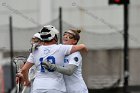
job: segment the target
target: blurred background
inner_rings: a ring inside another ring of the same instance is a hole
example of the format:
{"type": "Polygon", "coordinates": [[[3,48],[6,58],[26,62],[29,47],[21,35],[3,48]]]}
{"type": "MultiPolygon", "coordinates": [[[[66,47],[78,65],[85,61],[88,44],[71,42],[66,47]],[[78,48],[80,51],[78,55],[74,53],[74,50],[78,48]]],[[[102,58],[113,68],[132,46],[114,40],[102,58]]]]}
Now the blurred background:
{"type": "Polygon", "coordinates": [[[87,54],[82,53],[83,59],[83,76],[89,90],[89,93],[124,93],[123,89],[126,87],[130,93],[139,93],[140,87],[140,77],[139,70],[140,65],[139,61],[140,55],[140,22],[139,18],[140,14],[140,0],[129,0],[128,11],[128,15],[126,16],[124,13],[124,5],[113,4],[109,4],[109,0],[0,0],[0,93],[10,93],[14,86],[15,85],[13,80],[15,76],[13,73],[15,71],[11,64],[13,57],[20,56],[28,57],[29,53],[30,44],[30,40],[34,33],[39,32],[42,26],[51,24],[57,28],[60,32],[60,43],[61,41],[62,33],[67,30],[73,28],[82,30],[81,34],[81,38],[79,43],[83,43],[88,47],[89,51],[87,54]],[[124,20],[128,16],[128,47],[124,47],[124,41],[125,43],[124,36],[124,28],[125,30],[124,20]],[[130,56],[125,56],[125,53],[129,55],[130,56]],[[128,82],[125,84],[123,83],[128,82]],[[126,48],[126,50],[123,49],[126,48]]]}

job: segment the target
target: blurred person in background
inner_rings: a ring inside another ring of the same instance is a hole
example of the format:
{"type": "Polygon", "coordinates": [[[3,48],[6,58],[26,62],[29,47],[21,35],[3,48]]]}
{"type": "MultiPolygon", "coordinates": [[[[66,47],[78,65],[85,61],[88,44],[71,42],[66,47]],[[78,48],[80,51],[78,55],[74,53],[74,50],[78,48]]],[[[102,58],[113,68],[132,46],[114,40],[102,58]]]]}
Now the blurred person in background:
{"type": "MultiPolygon", "coordinates": [[[[29,76],[30,86],[25,86],[22,91],[22,93],[32,93],[32,86],[35,76],[36,72],[36,68],[37,67],[33,66],[29,69],[28,78],[29,76]]],[[[41,45],[42,45],[40,34],[40,32],[36,32],[38,33],[35,33],[31,39],[31,48],[29,49],[30,53],[30,56],[32,56],[32,52],[33,52],[41,45]]],[[[19,79],[17,76],[16,79],[17,83],[19,79]]]]}
{"type": "MultiPolygon", "coordinates": [[[[32,90],[33,81],[34,81],[37,69],[35,65],[34,65],[29,69],[28,78],[29,76],[30,86],[25,86],[23,89],[22,93],[33,93],[32,90]]],[[[32,53],[36,50],[37,50],[40,45],[42,45],[43,42],[41,41],[40,32],[39,32],[35,34],[34,35],[31,39],[31,46],[32,44],[30,51],[30,56],[32,56],[32,53]]]]}
{"type": "MultiPolygon", "coordinates": [[[[66,88],[67,92],[65,93],[88,93],[88,90],[86,85],[83,79],[82,74],[82,57],[80,53],[81,52],[77,52],[73,53],[67,56],[65,56],[64,63],[64,67],[56,65],[57,64],[52,64],[48,62],[49,63],[44,62],[46,63],[43,63],[43,66],[47,69],[52,69],[61,73],[64,74],[64,79],[66,86],[66,88]]],[[[66,45],[76,45],[78,42],[80,38],[79,32],[80,34],[81,30],[77,30],[71,29],[67,31],[66,31],[63,36],[63,44],[66,45]]]]}
{"type": "Polygon", "coordinates": [[[84,44],[74,45],[60,45],[62,44],[57,45],[58,38],[57,37],[58,32],[55,28],[55,27],[48,25],[43,27],[40,34],[41,34],[41,38],[43,42],[44,42],[42,46],[38,47],[38,49],[33,52],[32,51],[32,56],[29,56],[26,63],[25,64],[21,70],[21,72],[19,73],[23,74],[22,80],[24,81],[24,85],[27,86],[29,85],[28,75],[28,71],[34,64],[37,68],[37,72],[35,76],[35,78],[33,84],[33,93],[65,93],[66,91],[65,83],[64,81],[63,74],[57,72],[52,69],[46,70],[45,69],[42,65],[42,62],[47,61],[51,62],[52,64],[56,64],[62,66],[63,66],[64,62],[63,62],[65,55],[68,55],[77,51],[79,51],[83,49],[87,50],[84,44]]]}

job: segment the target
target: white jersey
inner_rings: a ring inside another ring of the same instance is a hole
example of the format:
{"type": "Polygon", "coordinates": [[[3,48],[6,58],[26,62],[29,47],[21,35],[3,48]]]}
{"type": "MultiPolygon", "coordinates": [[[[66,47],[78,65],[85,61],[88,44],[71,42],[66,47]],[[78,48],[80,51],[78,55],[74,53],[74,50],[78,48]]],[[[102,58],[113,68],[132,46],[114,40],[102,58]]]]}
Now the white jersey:
{"type": "Polygon", "coordinates": [[[65,92],[66,90],[65,84],[63,76],[64,75],[60,73],[52,70],[46,70],[42,67],[41,62],[48,61],[49,61],[53,64],[56,64],[62,66],[64,65],[64,59],[65,55],[66,55],[70,54],[71,48],[72,50],[72,45],[60,45],[62,44],[58,45],[54,44],[53,45],[45,46],[41,46],[37,49],[39,50],[34,51],[32,56],[30,58],[30,55],[27,61],[33,63],[34,63],[37,68],[37,71],[34,82],[33,83],[33,92],[34,90],[43,89],[52,89],[61,91],[65,92]]]}
{"type": "Polygon", "coordinates": [[[65,75],[64,74],[64,78],[66,85],[67,93],[88,93],[88,90],[86,85],[83,79],[82,74],[82,58],[80,52],[74,52],[76,53],[72,53],[71,55],[65,57],[64,62],[64,66],[69,65],[67,64],[72,64],[77,66],[77,67],[74,72],[71,76],[65,75]]]}
{"type": "Polygon", "coordinates": [[[35,65],[33,65],[29,70],[28,77],[29,75],[29,79],[30,81],[34,79],[37,71],[37,69],[35,65]]]}
{"type": "MultiPolygon", "coordinates": [[[[37,71],[37,69],[35,65],[33,65],[29,70],[28,76],[30,81],[34,79],[37,71]]],[[[29,57],[34,57],[33,56],[32,53],[30,53],[29,57]]],[[[30,58],[30,59],[31,59],[32,58],[30,58]]]]}

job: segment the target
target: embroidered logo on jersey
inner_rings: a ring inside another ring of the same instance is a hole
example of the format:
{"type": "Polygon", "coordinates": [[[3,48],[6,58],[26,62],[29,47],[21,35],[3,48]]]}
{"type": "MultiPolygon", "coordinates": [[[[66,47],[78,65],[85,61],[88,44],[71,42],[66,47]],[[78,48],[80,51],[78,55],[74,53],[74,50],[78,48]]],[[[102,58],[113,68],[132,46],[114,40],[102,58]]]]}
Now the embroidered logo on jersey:
{"type": "Polygon", "coordinates": [[[49,49],[45,49],[44,52],[45,55],[51,52],[50,51],[49,49]]]}
{"type": "Polygon", "coordinates": [[[77,63],[79,59],[78,58],[78,57],[74,57],[74,59],[77,63]]]}

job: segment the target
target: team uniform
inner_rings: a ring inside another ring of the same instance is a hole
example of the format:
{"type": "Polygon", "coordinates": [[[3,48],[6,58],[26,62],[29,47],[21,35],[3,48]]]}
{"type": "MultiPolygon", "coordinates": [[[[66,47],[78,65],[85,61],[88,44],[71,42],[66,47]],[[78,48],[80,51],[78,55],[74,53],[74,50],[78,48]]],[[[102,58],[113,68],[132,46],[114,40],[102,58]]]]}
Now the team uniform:
{"type": "Polygon", "coordinates": [[[34,64],[29,70],[28,76],[30,81],[32,82],[34,80],[36,73],[37,69],[36,71],[36,66],[34,64]]]}
{"type": "MultiPolygon", "coordinates": [[[[36,66],[34,64],[29,70],[28,76],[29,78],[30,83],[31,81],[31,85],[29,89],[30,92],[28,93],[34,93],[32,91],[33,81],[34,81],[37,70],[36,66]]],[[[32,53],[30,53],[30,57],[33,57],[32,53]]]]}
{"type": "MultiPolygon", "coordinates": [[[[35,78],[36,72],[37,72],[36,67],[34,64],[29,70],[28,74],[28,78],[30,82],[30,86],[25,86],[22,91],[21,93],[33,93],[32,90],[33,82],[35,78]]],[[[29,56],[31,58],[29,59],[33,58],[33,56],[31,52],[29,56]]]]}
{"type": "MultiPolygon", "coordinates": [[[[23,93],[32,93],[32,87],[35,76],[36,72],[36,66],[34,65],[29,69],[28,78],[29,76],[29,80],[31,84],[29,85],[32,85],[27,87],[26,85],[23,89],[22,92],[23,93]]],[[[29,48],[30,54],[30,56],[32,56],[32,52],[33,52],[40,46],[41,38],[39,33],[35,33],[31,39],[31,45],[32,45],[30,49],[29,48]]]]}
{"type": "Polygon", "coordinates": [[[42,62],[46,61],[46,62],[48,61],[52,63],[52,64],[56,64],[62,66],[64,65],[64,59],[65,55],[66,55],[70,54],[71,48],[72,50],[72,45],[60,45],[62,44],[58,45],[54,44],[53,45],[43,46],[43,45],[41,46],[28,57],[27,61],[31,63],[34,63],[37,69],[37,70],[33,84],[33,93],[62,93],[66,92],[65,82],[64,81],[63,74],[60,73],[56,71],[50,70],[52,69],[48,70],[45,70],[41,64],[42,62]]]}
{"type": "Polygon", "coordinates": [[[82,68],[81,70],[82,66],[82,58],[80,52],[74,52],[76,53],[72,53],[72,54],[65,57],[64,62],[64,66],[67,66],[68,64],[72,64],[77,66],[74,72],[71,76],[65,75],[64,76],[64,82],[65,80],[66,88],[67,92],[65,93],[88,93],[88,90],[86,85],[83,79],[82,74],[82,68]]]}

